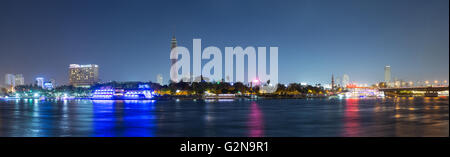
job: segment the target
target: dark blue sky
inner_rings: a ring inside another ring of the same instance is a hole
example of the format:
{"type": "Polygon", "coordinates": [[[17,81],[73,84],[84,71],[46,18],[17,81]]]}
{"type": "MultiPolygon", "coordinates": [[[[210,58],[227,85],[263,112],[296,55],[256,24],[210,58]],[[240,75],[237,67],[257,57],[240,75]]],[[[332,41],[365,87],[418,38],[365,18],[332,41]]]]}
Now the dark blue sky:
{"type": "Polygon", "coordinates": [[[292,82],[329,83],[332,72],[338,77],[348,73],[351,81],[362,83],[371,83],[383,80],[384,65],[392,65],[392,76],[406,80],[449,80],[449,0],[331,0],[265,1],[261,0],[193,1],[106,0],[38,0],[0,0],[0,79],[3,83],[4,73],[23,73],[28,84],[37,76],[56,79],[60,83],[68,83],[68,65],[73,63],[86,64],[94,63],[100,65],[100,79],[105,80],[128,80],[155,81],[157,73],[162,73],[166,83],[169,77],[169,56],[170,40],[174,32],[180,44],[192,50],[192,38],[202,38],[202,47],[217,46],[223,51],[225,46],[279,46],[279,79],[281,83],[292,82]]]}

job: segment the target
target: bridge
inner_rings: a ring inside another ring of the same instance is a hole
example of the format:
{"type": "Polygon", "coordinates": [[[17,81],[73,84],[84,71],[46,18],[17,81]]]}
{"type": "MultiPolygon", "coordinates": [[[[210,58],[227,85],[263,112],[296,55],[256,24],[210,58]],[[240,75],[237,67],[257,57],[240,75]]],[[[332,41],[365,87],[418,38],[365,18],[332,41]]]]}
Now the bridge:
{"type": "Polygon", "coordinates": [[[380,88],[379,91],[383,91],[384,92],[386,96],[412,96],[416,94],[413,92],[423,92],[424,96],[429,97],[434,97],[438,96],[438,92],[441,91],[447,91],[449,90],[449,86],[429,86],[425,87],[405,87],[387,88],[380,88]]]}

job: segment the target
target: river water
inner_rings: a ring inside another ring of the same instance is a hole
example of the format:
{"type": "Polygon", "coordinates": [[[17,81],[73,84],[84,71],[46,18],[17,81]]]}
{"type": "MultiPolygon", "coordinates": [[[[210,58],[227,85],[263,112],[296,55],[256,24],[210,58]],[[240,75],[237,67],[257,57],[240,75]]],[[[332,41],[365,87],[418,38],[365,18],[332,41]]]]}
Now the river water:
{"type": "Polygon", "coordinates": [[[410,98],[373,98],[351,99],[282,99],[260,100],[221,100],[217,101],[189,100],[142,101],[132,100],[127,101],[74,99],[75,100],[50,100],[46,101],[30,99],[17,100],[13,99],[0,99],[0,136],[27,137],[106,137],[115,136],[136,137],[174,137],[197,137],[201,136],[214,137],[259,137],[263,136],[276,137],[294,136],[299,137],[330,137],[389,136],[449,136],[449,104],[448,97],[424,98],[410,98]]]}

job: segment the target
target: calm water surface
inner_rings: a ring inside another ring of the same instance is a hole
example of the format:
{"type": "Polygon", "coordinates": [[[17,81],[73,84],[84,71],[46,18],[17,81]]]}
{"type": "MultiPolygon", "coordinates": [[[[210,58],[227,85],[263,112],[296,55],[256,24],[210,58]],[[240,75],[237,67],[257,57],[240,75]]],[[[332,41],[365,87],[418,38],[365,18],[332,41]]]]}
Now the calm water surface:
{"type": "Polygon", "coordinates": [[[417,98],[328,99],[295,99],[218,101],[214,102],[185,100],[175,101],[134,101],[84,100],[44,101],[28,99],[16,100],[0,100],[0,136],[33,136],[92,136],[96,137],[111,136],[163,136],[206,136],[210,137],[221,136],[232,137],[277,136],[311,136],[315,137],[356,136],[449,136],[449,102],[447,97],[441,98],[417,98]]]}

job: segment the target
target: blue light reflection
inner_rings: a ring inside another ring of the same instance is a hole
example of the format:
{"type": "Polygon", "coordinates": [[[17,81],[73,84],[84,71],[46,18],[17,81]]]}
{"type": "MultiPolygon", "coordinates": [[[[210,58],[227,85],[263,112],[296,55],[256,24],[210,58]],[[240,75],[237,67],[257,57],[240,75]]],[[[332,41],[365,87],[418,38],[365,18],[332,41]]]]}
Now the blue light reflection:
{"type": "Polygon", "coordinates": [[[154,110],[155,100],[93,100],[93,136],[98,137],[111,137],[115,136],[138,137],[153,137],[155,133],[155,119],[154,110]]]}

